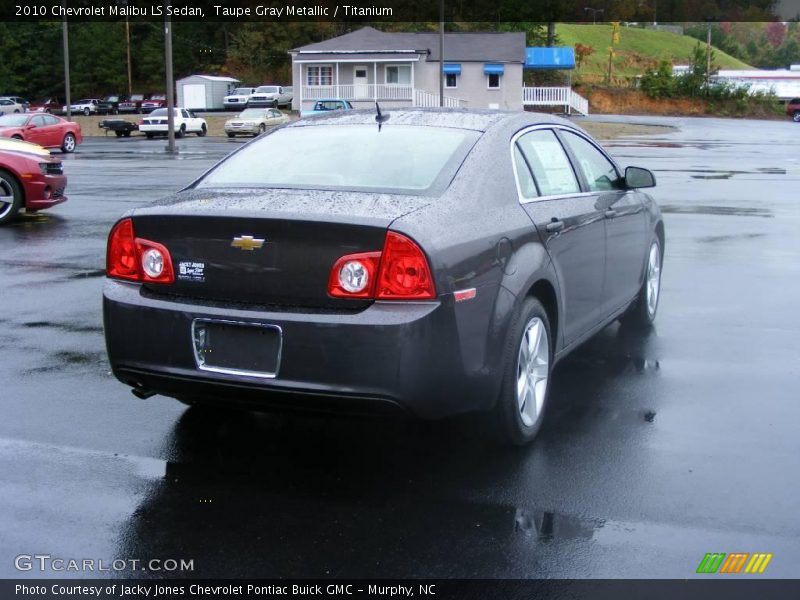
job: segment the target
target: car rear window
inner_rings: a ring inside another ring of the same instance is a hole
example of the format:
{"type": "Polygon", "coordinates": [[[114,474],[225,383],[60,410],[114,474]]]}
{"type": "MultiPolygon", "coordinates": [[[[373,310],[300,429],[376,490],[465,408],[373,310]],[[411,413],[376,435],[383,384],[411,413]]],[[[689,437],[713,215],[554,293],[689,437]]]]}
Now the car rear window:
{"type": "Polygon", "coordinates": [[[278,187],[308,189],[330,189],[422,193],[446,186],[479,136],[477,132],[463,129],[393,125],[387,123],[379,130],[377,125],[331,125],[282,128],[249,144],[219,164],[196,185],[201,188],[226,187],[278,187]]]}

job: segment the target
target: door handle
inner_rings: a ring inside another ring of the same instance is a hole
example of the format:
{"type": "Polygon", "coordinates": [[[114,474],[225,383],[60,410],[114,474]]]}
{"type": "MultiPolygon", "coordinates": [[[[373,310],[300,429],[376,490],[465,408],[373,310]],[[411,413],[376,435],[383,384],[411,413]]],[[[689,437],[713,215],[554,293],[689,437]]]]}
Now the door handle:
{"type": "Polygon", "coordinates": [[[548,233],[555,233],[559,232],[564,229],[564,222],[561,220],[554,219],[547,224],[545,228],[548,233]]]}
{"type": "Polygon", "coordinates": [[[608,218],[613,218],[617,215],[617,211],[614,209],[607,209],[605,212],[605,217],[608,218]]]}

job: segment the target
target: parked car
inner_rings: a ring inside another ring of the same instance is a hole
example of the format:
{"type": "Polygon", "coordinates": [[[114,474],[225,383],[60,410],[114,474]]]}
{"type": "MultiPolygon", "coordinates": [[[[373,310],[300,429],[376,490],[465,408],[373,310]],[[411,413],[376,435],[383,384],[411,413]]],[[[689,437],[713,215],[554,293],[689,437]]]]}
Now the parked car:
{"type": "Polygon", "coordinates": [[[256,91],[256,87],[240,87],[233,90],[230,95],[225,96],[223,100],[223,105],[226,110],[240,110],[247,107],[251,95],[256,91]]]}
{"type": "Polygon", "coordinates": [[[384,112],[381,124],[367,110],[301,121],[274,129],[226,157],[183,191],[147,207],[130,210],[113,227],[109,235],[103,305],[106,343],[113,374],[143,398],[159,393],[187,403],[274,409],[409,413],[428,419],[470,411],[488,411],[487,422],[507,443],[526,444],[536,436],[545,413],[552,365],[604,326],[622,317],[632,326],[649,326],[657,314],[665,230],[657,203],[638,189],[656,185],[652,172],[631,166],[622,171],[591,137],[568,120],[536,113],[417,109],[384,112]]]}
{"type": "Polygon", "coordinates": [[[263,107],[276,107],[283,106],[287,107],[291,106],[293,97],[290,88],[282,86],[268,85],[258,87],[250,97],[248,104],[248,108],[263,107]]]}
{"type": "Polygon", "coordinates": [[[792,117],[795,122],[800,122],[800,98],[793,98],[787,103],[786,107],[786,111],[787,115],[792,117]]]}
{"type": "Polygon", "coordinates": [[[142,103],[143,103],[146,97],[142,94],[133,94],[128,98],[119,102],[118,109],[118,113],[136,113],[140,112],[142,103]]]}
{"type": "Polygon", "coordinates": [[[2,97],[0,100],[0,115],[4,114],[23,113],[25,112],[25,106],[16,102],[10,98],[2,97]]]}
{"type": "Polygon", "coordinates": [[[161,108],[165,106],[167,102],[165,94],[153,94],[146,100],[141,103],[141,113],[148,114],[154,110],[161,108]]]}
{"type": "Polygon", "coordinates": [[[28,100],[23,97],[17,96],[3,96],[1,97],[6,98],[23,107],[23,112],[29,110],[30,104],[28,100]]]}
{"type": "Polygon", "coordinates": [[[108,95],[99,102],[97,108],[97,113],[101,115],[115,114],[119,114],[119,107],[120,103],[126,100],[127,96],[113,95],[108,95]]]}
{"type": "MultiPolygon", "coordinates": [[[[195,133],[201,137],[206,135],[207,131],[207,124],[204,119],[196,117],[194,113],[185,109],[176,107],[174,110],[174,129],[176,137],[181,138],[188,133],[195,133]]],[[[145,133],[147,138],[151,138],[157,135],[167,135],[168,131],[168,108],[161,108],[155,110],[148,116],[139,121],[138,127],[141,132],[145,133]]]]}
{"type": "Polygon", "coordinates": [[[321,99],[316,101],[311,111],[302,111],[300,116],[305,117],[323,114],[328,114],[332,111],[353,110],[353,106],[349,101],[341,99],[321,99]]]}
{"type": "Polygon", "coordinates": [[[289,117],[276,108],[249,108],[240,113],[236,118],[226,121],[224,128],[225,132],[229,138],[233,138],[236,134],[258,135],[265,132],[267,128],[283,124],[290,121],[289,117]]]}
{"type": "Polygon", "coordinates": [[[66,101],[62,98],[53,96],[40,99],[31,104],[28,108],[28,112],[60,113],[66,101]]]}
{"type": "MultiPolygon", "coordinates": [[[[82,113],[86,116],[93,114],[98,114],[98,109],[100,102],[98,99],[81,99],[69,106],[71,113],[82,113]]],[[[68,108],[64,106],[61,111],[66,114],[68,108]]]]}
{"type": "MultiPolygon", "coordinates": [[[[67,180],[63,173],[62,161],[48,154],[44,155],[35,149],[31,150],[23,146],[18,149],[9,150],[5,149],[0,150],[0,225],[4,225],[14,220],[22,209],[33,212],[49,208],[68,199],[64,196],[67,180]]],[[[25,142],[18,142],[21,146],[25,142]]]]}
{"type": "Polygon", "coordinates": [[[106,130],[106,132],[113,131],[117,137],[130,137],[132,131],[138,130],[138,125],[136,123],[122,119],[104,119],[98,124],[100,128],[106,130]]]}
{"type": "Polygon", "coordinates": [[[73,153],[78,144],[82,143],[82,133],[80,125],[51,114],[24,113],[0,116],[0,136],[31,142],[46,148],[59,148],[65,153],[73,153]]]}

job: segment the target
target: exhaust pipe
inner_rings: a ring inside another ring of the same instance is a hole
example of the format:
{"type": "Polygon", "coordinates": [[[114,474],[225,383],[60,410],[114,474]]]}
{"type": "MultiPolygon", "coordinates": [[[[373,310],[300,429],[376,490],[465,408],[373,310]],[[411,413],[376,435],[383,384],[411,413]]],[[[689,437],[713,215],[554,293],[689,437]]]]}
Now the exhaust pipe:
{"type": "Polygon", "coordinates": [[[146,400],[157,394],[153,391],[152,391],[140,386],[131,388],[131,393],[138,398],[142,400],[146,400]]]}

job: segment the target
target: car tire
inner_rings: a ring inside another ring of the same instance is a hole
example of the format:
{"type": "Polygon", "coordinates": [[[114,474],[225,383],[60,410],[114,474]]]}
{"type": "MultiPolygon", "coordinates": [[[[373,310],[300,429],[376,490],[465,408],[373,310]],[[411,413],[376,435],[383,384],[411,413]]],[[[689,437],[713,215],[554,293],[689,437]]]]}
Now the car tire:
{"type": "Polygon", "coordinates": [[[261,123],[259,126],[259,131],[258,135],[265,133],[266,129],[266,127],[264,123],[261,123]]]}
{"type": "Polygon", "coordinates": [[[226,134],[228,138],[234,138],[235,136],[236,135],[232,133],[228,133],[226,134]]]}
{"type": "Polygon", "coordinates": [[[200,131],[196,133],[198,137],[203,137],[207,135],[207,128],[205,124],[203,124],[200,131]]]}
{"type": "Polygon", "coordinates": [[[83,114],[86,116],[90,116],[91,112],[92,111],[88,108],[86,108],[83,110],[83,114]]]}
{"type": "Polygon", "coordinates": [[[13,174],[7,171],[0,169],[0,197],[6,198],[11,197],[10,201],[3,200],[0,204],[0,226],[15,220],[23,204],[24,194],[22,187],[13,174]]]}
{"type": "Polygon", "coordinates": [[[648,251],[644,280],[638,295],[621,319],[627,325],[642,328],[648,328],[652,326],[656,316],[661,290],[661,273],[663,262],[660,240],[656,237],[652,242],[648,251]]]}
{"type": "Polygon", "coordinates": [[[148,139],[152,139],[154,136],[155,135],[151,132],[145,132],[146,138],[148,139]]]}
{"type": "Polygon", "coordinates": [[[130,137],[131,135],[131,131],[124,131],[123,134],[124,137],[130,137]]]}
{"type": "Polygon", "coordinates": [[[115,131],[116,138],[117,137],[122,137],[124,134],[124,132],[122,131],[115,131]]]}
{"type": "Polygon", "coordinates": [[[62,141],[61,150],[65,153],[70,153],[74,152],[76,147],[77,143],[75,136],[71,132],[67,132],[62,141]]]}
{"type": "Polygon", "coordinates": [[[20,113],[20,110],[16,109],[14,111],[15,115],[16,114],[20,113]]]}
{"type": "Polygon", "coordinates": [[[272,108],[278,108],[278,101],[276,100],[274,100],[271,105],[272,108]]]}
{"type": "Polygon", "coordinates": [[[796,122],[800,122],[800,111],[795,111],[793,115],[793,121],[796,122]]]}
{"type": "Polygon", "coordinates": [[[22,136],[18,134],[12,136],[11,135],[12,139],[22,141],[24,140],[23,136],[22,136]]]}
{"type": "Polygon", "coordinates": [[[504,446],[522,446],[532,442],[540,430],[547,406],[554,345],[551,333],[551,327],[546,310],[538,299],[529,297],[522,303],[512,323],[504,354],[504,369],[500,395],[494,409],[494,438],[504,446]]]}
{"type": "Polygon", "coordinates": [[[185,125],[181,125],[178,131],[176,132],[175,137],[179,139],[184,137],[186,130],[185,125]]]}

